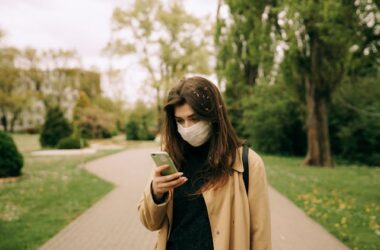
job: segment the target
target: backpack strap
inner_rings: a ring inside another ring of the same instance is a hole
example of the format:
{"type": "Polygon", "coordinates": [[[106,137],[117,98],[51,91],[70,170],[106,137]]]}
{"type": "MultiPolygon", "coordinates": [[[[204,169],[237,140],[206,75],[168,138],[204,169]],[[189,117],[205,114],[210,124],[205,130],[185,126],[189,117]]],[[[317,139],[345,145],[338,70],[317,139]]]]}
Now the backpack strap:
{"type": "Polygon", "coordinates": [[[248,195],[249,179],[249,171],[248,160],[249,148],[248,146],[244,144],[243,147],[243,152],[242,157],[244,170],[243,174],[243,178],[245,186],[245,188],[248,195]]]}

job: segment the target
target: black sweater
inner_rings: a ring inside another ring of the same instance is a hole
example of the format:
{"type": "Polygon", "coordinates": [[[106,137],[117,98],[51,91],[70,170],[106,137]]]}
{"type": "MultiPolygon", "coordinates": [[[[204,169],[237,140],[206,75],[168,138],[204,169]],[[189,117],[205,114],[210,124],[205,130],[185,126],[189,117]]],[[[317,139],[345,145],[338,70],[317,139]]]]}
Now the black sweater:
{"type": "Polygon", "coordinates": [[[188,144],[185,151],[185,164],[182,168],[182,172],[184,172],[184,176],[188,178],[188,181],[183,185],[174,190],[173,207],[173,219],[170,236],[167,245],[167,250],[185,250],[189,249],[193,250],[197,249],[206,250],[213,249],[212,235],[206,205],[202,195],[193,195],[205,182],[199,178],[200,171],[204,163],[206,162],[209,144],[206,143],[199,147],[192,147],[188,144]]]}

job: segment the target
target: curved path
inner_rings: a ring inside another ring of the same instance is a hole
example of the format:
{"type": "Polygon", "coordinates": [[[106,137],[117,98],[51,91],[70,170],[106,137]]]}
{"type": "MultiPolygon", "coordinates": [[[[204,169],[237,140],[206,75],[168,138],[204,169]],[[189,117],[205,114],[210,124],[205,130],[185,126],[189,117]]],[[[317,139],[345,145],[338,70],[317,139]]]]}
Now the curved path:
{"type": "MultiPolygon", "coordinates": [[[[143,149],[129,150],[90,162],[86,166],[87,170],[104,179],[113,183],[116,187],[112,191],[47,242],[39,249],[44,250],[138,250],[153,249],[156,233],[146,230],[141,224],[138,217],[136,204],[141,195],[150,175],[153,164],[148,154],[158,148],[145,148],[143,149]]],[[[344,250],[349,249],[323,229],[320,225],[311,220],[306,214],[274,189],[269,189],[272,219],[272,234],[273,250],[344,250]]]]}

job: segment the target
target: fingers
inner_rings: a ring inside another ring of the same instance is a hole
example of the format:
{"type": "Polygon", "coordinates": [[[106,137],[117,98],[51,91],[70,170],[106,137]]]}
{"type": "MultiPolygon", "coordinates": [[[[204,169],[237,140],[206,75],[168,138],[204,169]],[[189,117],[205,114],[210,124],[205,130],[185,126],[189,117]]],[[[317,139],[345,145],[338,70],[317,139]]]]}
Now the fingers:
{"type": "Polygon", "coordinates": [[[186,178],[185,177],[184,181],[179,183],[172,188],[174,189],[178,187],[181,186],[187,182],[189,180],[186,178]]]}
{"type": "Polygon", "coordinates": [[[168,167],[168,165],[161,165],[163,166],[156,167],[155,174],[153,178],[152,189],[153,187],[153,194],[158,198],[162,196],[162,195],[170,190],[180,186],[187,182],[189,180],[185,177],[183,177],[183,173],[181,172],[180,172],[165,176],[161,176],[160,172],[168,167]]]}
{"type": "Polygon", "coordinates": [[[158,188],[165,189],[172,189],[177,186],[181,185],[187,181],[188,179],[185,177],[181,177],[174,180],[165,182],[159,182],[157,186],[158,188]]]}
{"type": "Polygon", "coordinates": [[[180,178],[183,174],[183,172],[179,172],[177,173],[172,174],[165,176],[160,176],[156,178],[161,182],[167,182],[180,178]]]}
{"type": "Polygon", "coordinates": [[[155,167],[154,171],[154,175],[157,176],[161,176],[161,172],[166,169],[169,168],[169,165],[160,165],[162,166],[155,167]]]}

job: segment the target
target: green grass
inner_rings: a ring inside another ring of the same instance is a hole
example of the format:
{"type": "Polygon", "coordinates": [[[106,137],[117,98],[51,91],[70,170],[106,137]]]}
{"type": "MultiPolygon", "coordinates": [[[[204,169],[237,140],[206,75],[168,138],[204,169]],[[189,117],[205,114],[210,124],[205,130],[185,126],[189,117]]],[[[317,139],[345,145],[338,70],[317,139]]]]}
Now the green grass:
{"type": "Polygon", "coordinates": [[[306,167],[302,165],[302,159],[285,157],[263,156],[266,166],[268,178],[271,185],[277,190],[285,195],[308,214],[312,218],[352,249],[380,249],[380,169],[355,166],[337,166],[331,169],[325,168],[306,167]]]}
{"type": "MultiPolygon", "coordinates": [[[[32,156],[29,152],[40,149],[37,135],[16,134],[12,136],[24,158],[25,163],[22,171],[23,175],[15,182],[7,183],[0,183],[0,249],[36,249],[53,236],[113,188],[112,184],[104,181],[89,173],[80,167],[83,163],[114,153],[122,151],[120,150],[99,151],[95,154],[84,156],[32,156]]],[[[148,144],[145,142],[128,143],[124,148],[137,147],[148,144]]]]}
{"type": "MultiPolygon", "coordinates": [[[[0,249],[35,249],[50,238],[94,203],[112,189],[112,185],[101,180],[78,167],[84,162],[116,152],[121,150],[104,151],[88,156],[32,157],[29,152],[40,149],[36,135],[17,135],[13,135],[19,150],[24,154],[25,164],[22,177],[15,183],[0,183],[0,249]]],[[[352,249],[380,249],[380,169],[354,166],[338,166],[332,169],[303,167],[301,158],[264,156],[269,181],[271,185],[286,196],[335,236],[352,249]]],[[[111,143],[122,144],[127,148],[131,147],[154,146],[155,143],[125,142],[116,138],[111,143]]]]}
{"type": "Polygon", "coordinates": [[[67,224],[74,219],[86,209],[112,189],[112,184],[103,181],[85,171],[77,166],[83,162],[109,154],[111,152],[101,152],[94,155],[85,157],[85,159],[78,157],[33,157],[29,156],[25,157],[25,166],[23,170],[23,175],[18,181],[11,183],[4,183],[0,184],[0,249],[35,249],[54,235],[67,224]]]}
{"type": "Polygon", "coordinates": [[[17,146],[20,153],[25,154],[29,153],[33,151],[41,149],[41,147],[38,140],[38,135],[24,134],[12,134],[12,138],[13,138],[17,146]]]}

